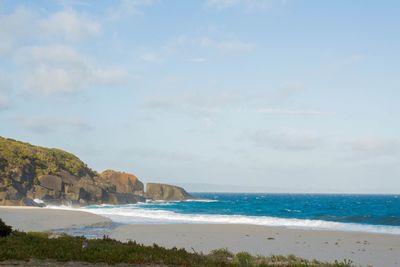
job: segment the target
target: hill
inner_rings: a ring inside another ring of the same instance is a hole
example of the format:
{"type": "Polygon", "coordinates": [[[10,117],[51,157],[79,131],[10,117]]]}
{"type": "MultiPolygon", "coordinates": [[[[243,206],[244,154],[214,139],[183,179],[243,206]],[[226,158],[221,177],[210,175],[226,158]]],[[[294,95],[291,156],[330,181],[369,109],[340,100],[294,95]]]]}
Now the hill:
{"type": "MultiPolygon", "coordinates": [[[[0,205],[39,205],[33,199],[40,199],[46,203],[76,205],[99,204],[105,203],[110,204],[118,204],[135,203],[139,201],[145,201],[145,193],[143,184],[135,175],[123,172],[108,170],[100,174],[90,168],[75,155],[59,149],[36,146],[11,139],[0,137],[0,205]]],[[[176,189],[176,194],[167,198],[176,200],[183,199],[191,197],[182,188],[171,186],[176,189]]],[[[155,192],[146,197],[154,199],[162,199],[163,194],[155,192]]]]}

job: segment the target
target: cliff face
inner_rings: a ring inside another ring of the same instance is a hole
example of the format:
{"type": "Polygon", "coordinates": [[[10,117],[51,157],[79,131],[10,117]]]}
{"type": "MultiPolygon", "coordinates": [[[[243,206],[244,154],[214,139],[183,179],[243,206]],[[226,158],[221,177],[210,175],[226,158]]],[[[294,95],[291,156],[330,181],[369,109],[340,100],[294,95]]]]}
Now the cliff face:
{"type": "Polygon", "coordinates": [[[143,184],[135,175],[123,172],[119,172],[111,170],[106,170],[100,174],[101,177],[106,180],[115,185],[118,192],[125,193],[134,193],[134,194],[143,196],[144,192],[144,188],[143,184]]]}
{"type": "Polygon", "coordinates": [[[147,183],[146,186],[146,197],[155,200],[185,200],[191,198],[192,198],[183,188],[176,186],[166,184],[152,183],[147,183]]]}
{"type": "Polygon", "coordinates": [[[107,170],[100,174],[92,170],[76,156],[62,150],[39,147],[11,139],[0,137],[0,205],[25,205],[30,206],[39,205],[32,199],[42,199],[45,203],[60,204],[84,205],[93,204],[124,204],[142,202],[148,198],[156,200],[180,200],[190,198],[189,194],[182,188],[163,184],[148,184],[146,194],[142,182],[134,175],[129,173],[107,170]]]}
{"type": "Polygon", "coordinates": [[[36,205],[33,199],[41,199],[47,203],[62,204],[73,204],[80,205],[105,203],[116,204],[136,203],[138,201],[144,201],[143,194],[143,185],[134,175],[112,171],[106,171],[101,176],[91,169],[77,157],[67,152],[57,149],[52,149],[35,146],[10,139],[0,137],[0,205],[36,205]]]}

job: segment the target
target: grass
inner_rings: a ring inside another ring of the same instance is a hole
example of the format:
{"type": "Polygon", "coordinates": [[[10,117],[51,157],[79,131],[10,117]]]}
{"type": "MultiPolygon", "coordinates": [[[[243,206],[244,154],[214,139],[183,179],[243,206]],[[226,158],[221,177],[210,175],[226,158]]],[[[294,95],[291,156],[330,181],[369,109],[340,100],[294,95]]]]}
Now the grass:
{"type": "Polygon", "coordinates": [[[292,255],[286,256],[273,256],[269,257],[253,256],[246,252],[242,252],[234,254],[225,249],[214,250],[209,254],[194,253],[181,249],[174,248],[170,249],[164,248],[155,244],[152,246],[146,246],[133,242],[121,242],[105,237],[102,239],[87,239],[83,237],[75,237],[66,235],[62,235],[55,238],[49,233],[37,232],[26,233],[24,232],[15,231],[4,237],[0,237],[0,261],[13,260],[27,261],[32,260],[54,260],[58,262],[74,262],[105,263],[111,265],[122,263],[133,264],[157,264],[171,266],[202,266],[206,267],[221,266],[249,267],[256,266],[283,266],[292,267],[303,266],[344,267],[355,266],[349,261],[337,262],[331,263],[316,261],[317,260],[310,261],[299,258],[292,255]]]}
{"type": "Polygon", "coordinates": [[[90,169],[78,158],[72,154],[59,149],[53,149],[36,146],[26,143],[2,137],[0,137],[0,177],[2,177],[3,183],[2,181],[3,186],[9,185],[12,181],[8,178],[15,176],[15,171],[18,170],[21,179],[31,183],[34,178],[44,174],[51,174],[61,170],[65,170],[71,174],[79,177],[87,175],[94,176],[95,172],[90,169]]]}

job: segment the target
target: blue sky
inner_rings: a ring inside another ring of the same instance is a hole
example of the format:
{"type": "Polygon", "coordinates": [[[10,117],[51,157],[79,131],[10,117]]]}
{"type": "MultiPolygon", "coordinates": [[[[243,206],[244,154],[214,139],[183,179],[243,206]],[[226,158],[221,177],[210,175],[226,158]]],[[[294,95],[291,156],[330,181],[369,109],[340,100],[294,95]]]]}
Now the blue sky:
{"type": "Polygon", "coordinates": [[[75,154],[98,171],[109,168],[135,173],[141,180],[175,183],[186,186],[190,190],[217,190],[287,192],[400,193],[400,104],[400,51],[400,1],[215,0],[183,1],[148,0],[96,1],[4,1],[0,3],[0,135],[44,146],[62,148],[75,154]]]}

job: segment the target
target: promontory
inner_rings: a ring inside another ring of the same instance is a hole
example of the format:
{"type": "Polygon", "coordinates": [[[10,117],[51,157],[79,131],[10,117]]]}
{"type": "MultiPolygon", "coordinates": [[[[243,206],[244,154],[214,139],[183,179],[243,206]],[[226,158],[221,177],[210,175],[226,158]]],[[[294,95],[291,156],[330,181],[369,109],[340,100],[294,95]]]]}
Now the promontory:
{"type": "Polygon", "coordinates": [[[128,204],[153,200],[183,200],[193,198],[183,188],[171,185],[150,183],[146,185],[147,191],[144,190],[144,184],[133,174],[111,170],[106,170],[101,173],[94,171],[76,156],[60,149],[40,147],[11,139],[0,137],[0,205],[37,206],[48,204],[81,205],[102,204],[128,204]]]}

